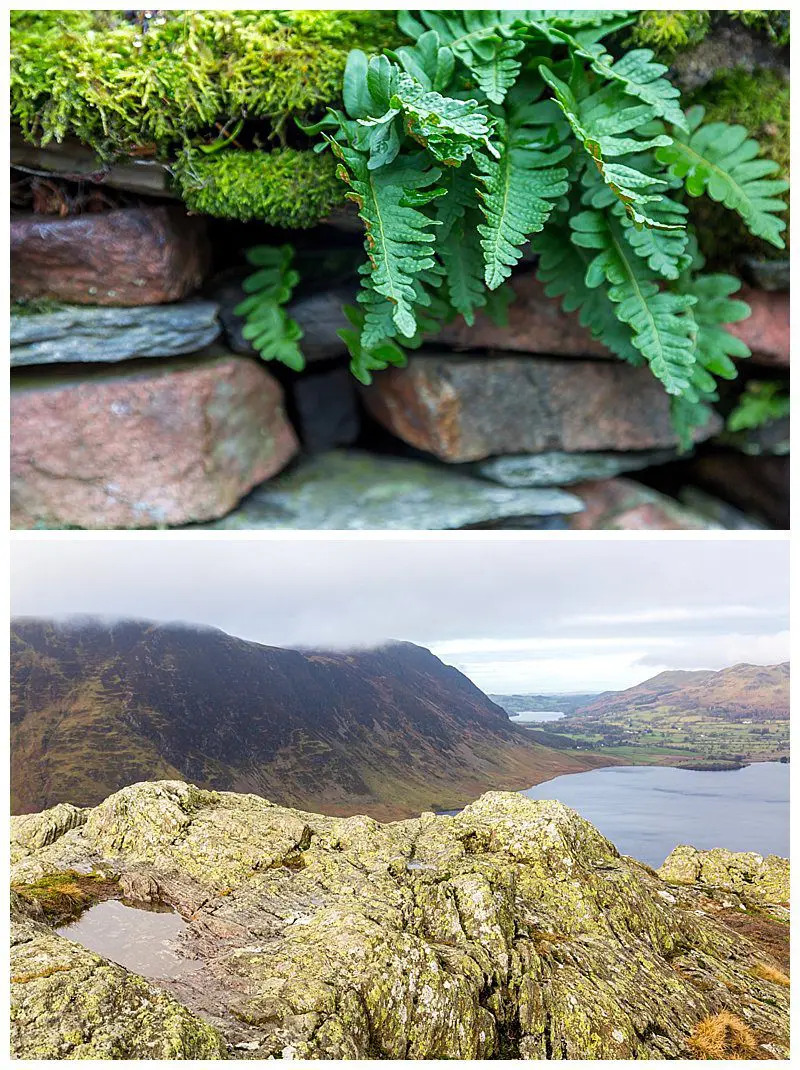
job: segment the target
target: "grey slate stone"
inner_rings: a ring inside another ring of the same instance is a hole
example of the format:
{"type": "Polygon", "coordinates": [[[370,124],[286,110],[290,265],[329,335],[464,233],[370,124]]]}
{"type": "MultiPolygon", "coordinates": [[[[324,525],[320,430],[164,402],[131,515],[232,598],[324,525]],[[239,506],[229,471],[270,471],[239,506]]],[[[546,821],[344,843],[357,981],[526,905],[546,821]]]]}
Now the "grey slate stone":
{"type": "Polygon", "coordinates": [[[219,530],[274,529],[324,530],[433,530],[454,529],[514,518],[550,517],[578,512],[584,507],[576,496],[556,489],[513,489],[500,487],[444,466],[362,452],[363,451],[333,451],[299,462],[294,468],[261,485],[232,513],[203,527],[219,530]]]}
{"type": "Polygon", "coordinates": [[[583,481],[610,478],[625,472],[637,470],[674,460],[677,455],[675,450],[653,450],[655,451],[570,453],[555,451],[526,455],[509,455],[490,458],[475,465],[475,471],[481,476],[508,487],[537,487],[560,486],[583,481]]]}
{"type": "Polygon", "coordinates": [[[50,313],[11,316],[11,366],[69,363],[110,363],[145,357],[168,357],[195,352],[214,342],[222,330],[217,318],[218,304],[208,301],[190,301],[172,304],[135,307],[108,307],[72,306],[50,313]]]}

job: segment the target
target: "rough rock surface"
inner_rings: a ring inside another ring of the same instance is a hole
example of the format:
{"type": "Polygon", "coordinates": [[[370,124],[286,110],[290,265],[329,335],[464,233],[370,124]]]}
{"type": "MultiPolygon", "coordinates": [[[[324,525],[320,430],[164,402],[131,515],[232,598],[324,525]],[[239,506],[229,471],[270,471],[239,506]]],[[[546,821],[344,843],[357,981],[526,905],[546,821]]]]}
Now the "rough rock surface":
{"type": "Polygon", "coordinates": [[[736,853],[724,849],[700,850],[688,845],[680,845],[674,849],[659,869],[659,876],[668,881],[681,884],[696,884],[735,892],[744,898],[761,904],[788,905],[790,897],[790,872],[788,859],[773,855],[763,856],[753,852],[736,853]]]}
{"type": "Polygon", "coordinates": [[[75,304],[130,306],[159,304],[179,300],[199,287],[208,269],[209,254],[204,221],[198,217],[189,217],[180,206],[127,208],[62,218],[32,214],[14,218],[11,224],[11,300],[47,299],[75,304]]]}
{"type": "Polygon", "coordinates": [[[738,296],[750,305],[752,315],[746,320],[730,325],[730,332],[745,342],[752,351],[751,361],[756,364],[781,368],[790,366],[790,305],[788,293],[770,292],[744,287],[738,296]]]}
{"type": "MultiPolygon", "coordinates": [[[[610,357],[609,351],[583,328],[575,314],[562,312],[558,300],[547,297],[533,272],[524,272],[512,277],[511,284],[517,299],[509,306],[509,321],[507,326],[498,326],[481,313],[477,315],[475,325],[470,327],[460,319],[445,328],[435,341],[463,350],[498,349],[524,353],[568,357],[610,357]]],[[[789,299],[787,293],[770,293],[746,287],[737,295],[751,306],[751,316],[746,320],[730,326],[731,333],[745,341],[752,351],[752,362],[759,364],[781,366],[787,365],[789,360],[789,299]]]]}
{"type": "Polygon", "coordinates": [[[63,363],[113,362],[144,357],[168,357],[199,351],[215,341],[221,330],[217,317],[217,305],[207,301],[192,301],[179,304],[122,308],[71,307],[51,313],[10,316],[11,366],[63,363]]]}
{"type": "MultiPolygon", "coordinates": [[[[422,354],[412,357],[406,369],[392,368],[376,377],[372,385],[361,389],[368,410],[382,425],[408,443],[448,462],[475,461],[495,455],[552,451],[644,450],[678,445],[670,419],[669,397],[647,370],[608,361],[565,361],[504,355],[476,358],[422,354]]],[[[696,437],[705,438],[721,426],[715,417],[696,437]]]]}
{"type": "Polygon", "coordinates": [[[438,465],[352,450],[336,450],[307,459],[276,479],[256,489],[238,509],[209,526],[218,529],[328,529],[351,530],[380,529],[452,529],[515,517],[543,517],[570,514],[582,508],[578,498],[559,489],[505,488],[438,465]]]}
{"type": "Polygon", "coordinates": [[[610,478],[623,472],[638,470],[674,460],[676,456],[675,450],[618,452],[570,453],[556,451],[529,455],[510,455],[490,458],[475,465],[478,475],[510,487],[535,486],[563,486],[583,481],[610,478]]]}
{"type": "Polygon", "coordinates": [[[309,453],[318,453],[341,446],[351,445],[359,435],[361,423],[355,380],[347,367],[334,367],[320,372],[310,367],[291,384],[291,396],[296,416],[295,424],[304,448],[309,453]]]}
{"type": "MultiPolygon", "coordinates": [[[[139,1056],[148,1040],[166,1057],[214,1056],[220,1035],[229,1053],[255,1058],[509,1058],[542,1059],[687,1058],[692,1030],[706,1017],[729,1011],[748,1025],[766,1058],[788,1055],[788,992],[782,983],[765,979],[772,964],[761,948],[700,908],[689,909],[652,869],[622,855],[574,811],[554,801],[534,801],[513,793],[489,793],[454,817],[432,815],[383,826],[365,817],[338,819],[277,807],[255,796],[208,792],[174,781],[129,786],[108,799],[43,848],[14,842],[12,876],[16,892],[11,966],[14,1055],[24,1058],[139,1056]],[[201,964],[196,971],[152,986],[25,917],[25,885],[44,876],[72,871],[77,866],[122,877],[127,891],[172,904],[187,922],[179,952],[201,964]]],[[[54,821],[45,813],[38,818],[51,830],[54,821]]]]}
{"type": "Polygon", "coordinates": [[[574,530],[719,530],[722,526],[699,512],[685,507],[669,497],[633,481],[621,478],[575,484],[571,489],[584,504],[584,511],[570,518],[570,525],[574,530]]]}
{"type": "Polygon", "coordinates": [[[68,369],[14,378],[11,402],[11,464],[12,526],[20,528],[41,527],[123,528],[151,527],[211,519],[227,512],[254,486],[280,470],[297,450],[296,438],[284,415],[280,386],[262,367],[247,358],[224,355],[197,356],[161,362],[129,363],[118,369],[95,369],[90,377],[74,376],[68,369]]]}

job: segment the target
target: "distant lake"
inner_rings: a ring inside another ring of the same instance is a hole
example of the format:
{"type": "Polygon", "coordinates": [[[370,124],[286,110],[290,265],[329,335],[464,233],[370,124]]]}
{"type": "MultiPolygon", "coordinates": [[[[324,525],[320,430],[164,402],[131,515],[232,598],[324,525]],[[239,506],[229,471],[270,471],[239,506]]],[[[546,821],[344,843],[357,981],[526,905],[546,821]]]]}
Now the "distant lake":
{"type": "Polygon", "coordinates": [[[720,846],[733,851],[752,851],[789,857],[789,764],[757,763],[734,771],[699,771],[653,766],[617,766],[557,777],[521,793],[533,799],[556,799],[573,808],[596,827],[622,852],[658,868],[677,844],[690,844],[702,850],[720,846]]]}
{"type": "Polygon", "coordinates": [[[522,711],[511,718],[515,723],[524,723],[552,721],[558,720],[564,716],[564,712],[554,711],[522,711]]]}

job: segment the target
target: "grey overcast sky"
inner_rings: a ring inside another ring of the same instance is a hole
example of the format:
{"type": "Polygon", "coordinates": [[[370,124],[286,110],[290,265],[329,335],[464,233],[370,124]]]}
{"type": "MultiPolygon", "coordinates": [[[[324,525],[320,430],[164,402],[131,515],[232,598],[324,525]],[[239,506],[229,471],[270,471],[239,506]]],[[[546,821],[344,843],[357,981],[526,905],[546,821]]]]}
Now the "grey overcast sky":
{"type": "Polygon", "coordinates": [[[215,626],[240,637],[274,645],[367,646],[391,637],[420,643],[466,673],[481,688],[492,693],[596,690],[628,687],[666,668],[720,668],[742,661],[766,664],[788,659],[788,542],[726,535],[724,539],[594,540],[459,539],[430,541],[383,538],[371,540],[218,540],[139,537],[12,540],[12,611],[14,615],[92,614],[184,621],[215,626]]]}

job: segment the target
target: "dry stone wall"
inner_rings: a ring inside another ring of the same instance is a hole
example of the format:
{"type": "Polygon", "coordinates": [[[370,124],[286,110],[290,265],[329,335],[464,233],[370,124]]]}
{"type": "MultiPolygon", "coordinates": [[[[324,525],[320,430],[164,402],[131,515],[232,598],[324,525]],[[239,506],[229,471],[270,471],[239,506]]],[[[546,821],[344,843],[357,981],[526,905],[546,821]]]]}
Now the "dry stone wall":
{"type": "MultiPolygon", "coordinates": [[[[145,202],[137,193],[135,202],[61,217],[27,212],[12,219],[12,521],[16,528],[149,528],[205,524],[225,528],[713,528],[783,526],[788,477],[784,433],[730,444],[717,417],[697,435],[694,455],[679,456],[666,395],[647,371],[621,364],[542,291],[527,262],[513,281],[516,297],[507,327],[499,328],[480,316],[473,327],[457,321],[412,356],[407,368],[379,373],[369,387],[359,387],[347,369],[348,356],[336,332],[347,324],[341,308],[354,300],[359,238],[335,226],[319,226],[303,239],[302,257],[314,266],[288,310],[301,326],[307,369],[299,374],[262,362],[244,337],[234,308],[242,298],[243,252],[250,245],[286,239],[260,228],[208,221],[173,203],[145,202]],[[770,479],[749,474],[757,466],[771,468],[770,479]]],[[[746,295],[754,315],[735,329],[753,351],[752,363],[780,375],[789,362],[788,293],[750,288],[746,295]]]]}

